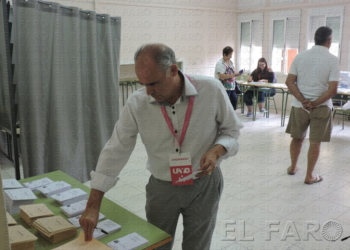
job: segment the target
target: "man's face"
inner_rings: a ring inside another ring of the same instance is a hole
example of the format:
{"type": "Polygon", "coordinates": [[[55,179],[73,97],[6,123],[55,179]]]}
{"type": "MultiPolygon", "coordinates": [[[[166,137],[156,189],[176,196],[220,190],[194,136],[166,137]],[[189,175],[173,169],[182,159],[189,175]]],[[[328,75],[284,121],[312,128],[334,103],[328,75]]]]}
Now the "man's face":
{"type": "Polygon", "coordinates": [[[146,87],[147,95],[151,95],[156,101],[161,102],[169,99],[175,94],[174,92],[176,86],[174,80],[175,80],[174,76],[177,74],[177,70],[175,73],[174,67],[170,67],[165,73],[164,70],[158,69],[152,57],[148,55],[143,55],[141,54],[138,58],[135,65],[135,71],[137,76],[140,83],[146,87]]]}

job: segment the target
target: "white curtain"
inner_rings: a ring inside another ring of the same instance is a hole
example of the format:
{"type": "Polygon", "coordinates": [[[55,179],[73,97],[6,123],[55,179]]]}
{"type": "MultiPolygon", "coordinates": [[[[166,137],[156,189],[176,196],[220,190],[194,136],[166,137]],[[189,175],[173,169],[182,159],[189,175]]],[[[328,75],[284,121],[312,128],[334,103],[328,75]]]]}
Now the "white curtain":
{"type": "Polygon", "coordinates": [[[57,170],[61,170],[80,181],[87,181],[91,170],[95,168],[100,151],[109,138],[119,115],[118,86],[121,18],[112,18],[108,15],[99,15],[94,12],[84,12],[77,8],[62,6],[58,3],[42,2],[35,0],[13,0],[14,15],[13,20],[15,79],[18,91],[19,116],[21,131],[20,139],[22,163],[25,177],[41,174],[57,170]]]}

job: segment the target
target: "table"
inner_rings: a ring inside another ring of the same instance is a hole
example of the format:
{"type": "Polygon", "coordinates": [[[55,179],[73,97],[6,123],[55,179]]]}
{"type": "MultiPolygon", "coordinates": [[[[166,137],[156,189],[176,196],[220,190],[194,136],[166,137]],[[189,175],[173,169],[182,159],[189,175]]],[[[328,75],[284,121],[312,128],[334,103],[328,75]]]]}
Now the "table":
{"type": "MultiPolygon", "coordinates": [[[[102,203],[100,212],[106,216],[106,219],[111,219],[122,226],[121,230],[111,234],[99,240],[100,241],[105,244],[111,241],[124,236],[133,232],[138,233],[149,241],[149,244],[138,249],[153,249],[171,241],[172,236],[158,228],[139,217],[105,197],[104,196],[102,203]]],[[[32,181],[42,178],[47,177],[54,181],[64,181],[72,185],[72,188],[79,188],[88,193],[90,193],[90,189],[88,187],[61,171],[57,171],[40,175],[24,179],[19,181],[21,183],[32,181]]],[[[35,244],[35,250],[47,250],[55,248],[77,238],[81,229],[78,229],[78,235],[76,236],[56,244],[52,244],[40,235],[35,228],[30,228],[21,218],[19,214],[14,214],[13,217],[16,220],[18,224],[23,226],[38,237],[38,239],[35,244]]],[[[52,198],[46,198],[39,192],[34,192],[38,198],[35,200],[34,204],[42,203],[46,204],[49,209],[56,215],[60,215],[65,218],[67,218],[60,210],[61,205],[52,198]]]]}
{"type": "MultiPolygon", "coordinates": [[[[247,86],[259,87],[268,88],[272,88],[281,90],[282,96],[282,103],[281,126],[284,126],[284,124],[286,109],[288,97],[288,87],[283,83],[274,83],[254,82],[241,82],[237,81],[238,85],[246,87],[247,86]],[[284,94],[287,94],[286,102],[284,99],[284,94]]],[[[253,89],[250,89],[254,91],[253,104],[253,121],[255,121],[256,117],[257,102],[258,88],[251,88],[253,89]]]]}

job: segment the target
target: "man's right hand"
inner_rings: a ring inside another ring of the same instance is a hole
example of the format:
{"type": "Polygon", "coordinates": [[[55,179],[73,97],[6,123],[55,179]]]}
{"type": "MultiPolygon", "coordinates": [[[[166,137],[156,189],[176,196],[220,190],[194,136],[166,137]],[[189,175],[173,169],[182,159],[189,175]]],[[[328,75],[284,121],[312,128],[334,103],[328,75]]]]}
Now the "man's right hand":
{"type": "Polygon", "coordinates": [[[104,196],[104,192],[95,189],[91,189],[89,199],[87,203],[86,208],[79,220],[79,222],[85,235],[85,241],[91,241],[92,239],[93,233],[96,226],[98,222],[99,213],[102,200],[103,196],[104,196]]]}
{"type": "Polygon", "coordinates": [[[82,215],[79,220],[79,222],[83,231],[84,231],[85,239],[86,242],[92,240],[93,233],[96,226],[98,222],[99,212],[99,210],[95,208],[89,208],[87,207],[82,215]]]}

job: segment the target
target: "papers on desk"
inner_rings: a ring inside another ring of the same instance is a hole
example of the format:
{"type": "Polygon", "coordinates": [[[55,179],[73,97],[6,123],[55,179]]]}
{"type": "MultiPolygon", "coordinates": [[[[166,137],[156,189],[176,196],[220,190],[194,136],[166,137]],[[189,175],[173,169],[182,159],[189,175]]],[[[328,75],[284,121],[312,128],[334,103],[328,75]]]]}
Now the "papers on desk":
{"type": "Polygon", "coordinates": [[[46,177],[44,178],[30,182],[24,183],[23,185],[28,188],[30,188],[34,193],[37,189],[37,188],[47,185],[48,185],[48,184],[53,182],[52,180],[46,177]]]}
{"type": "MultiPolygon", "coordinates": [[[[79,220],[81,216],[82,215],[77,215],[79,216],[73,217],[68,219],[69,222],[73,224],[76,228],[80,228],[81,227],[79,221],[79,220]]],[[[100,213],[99,212],[99,216],[98,220],[101,220],[105,218],[105,215],[104,215],[100,213]]]]}
{"type": "Polygon", "coordinates": [[[140,247],[148,244],[148,240],[136,233],[132,233],[123,237],[110,242],[107,245],[113,249],[116,250],[132,250],[136,249],[140,247]]]}
{"type": "Polygon", "coordinates": [[[10,189],[23,188],[22,184],[21,184],[15,179],[3,179],[2,181],[3,189],[10,189]]]}
{"type": "Polygon", "coordinates": [[[33,227],[33,225],[34,221],[40,218],[49,217],[56,215],[44,204],[32,204],[30,205],[24,205],[20,206],[20,215],[23,220],[31,227],[33,227]]]}
{"type": "Polygon", "coordinates": [[[111,250],[111,248],[102,243],[95,239],[93,239],[90,241],[89,242],[85,242],[85,237],[83,232],[81,232],[77,238],[57,248],[52,249],[55,250],[111,250]]]}
{"type": "Polygon", "coordinates": [[[22,249],[29,250],[34,250],[35,248],[34,243],[38,238],[31,233],[22,226],[20,225],[16,225],[18,226],[12,226],[8,228],[9,234],[9,238],[11,246],[11,250],[24,250],[22,249]]]}
{"type": "Polygon", "coordinates": [[[69,205],[76,202],[87,199],[88,198],[88,194],[82,190],[78,188],[74,188],[64,192],[57,194],[51,196],[51,198],[55,199],[56,201],[62,205],[69,205]]]}
{"type": "Polygon", "coordinates": [[[121,229],[121,226],[118,224],[114,222],[109,219],[106,219],[106,220],[99,222],[96,227],[98,229],[100,229],[108,233],[109,234],[113,233],[121,229]]]}
{"type": "Polygon", "coordinates": [[[77,231],[75,227],[61,216],[52,216],[54,217],[49,217],[37,219],[33,224],[34,227],[38,230],[40,234],[42,234],[44,238],[48,239],[50,242],[54,244],[75,236],[77,233],[77,231]]]}
{"type": "Polygon", "coordinates": [[[70,189],[71,189],[71,185],[63,181],[55,181],[57,182],[53,182],[38,188],[36,189],[39,191],[46,197],[50,197],[55,194],[61,193],[70,189]]]}
{"type": "Polygon", "coordinates": [[[37,197],[35,195],[29,188],[20,188],[16,189],[10,189],[4,190],[5,201],[6,205],[6,210],[11,214],[19,213],[20,209],[19,206],[22,205],[27,205],[32,204],[37,197]]]}
{"type": "Polygon", "coordinates": [[[87,200],[83,200],[66,206],[62,206],[61,209],[64,214],[69,218],[80,215],[84,212],[85,208],[86,208],[87,200]]]}
{"type": "Polygon", "coordinates": [[[17,223],[13,218],[7,211],[6,213],[7,225],[10,226],[16,225],[17,223]]]}

